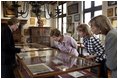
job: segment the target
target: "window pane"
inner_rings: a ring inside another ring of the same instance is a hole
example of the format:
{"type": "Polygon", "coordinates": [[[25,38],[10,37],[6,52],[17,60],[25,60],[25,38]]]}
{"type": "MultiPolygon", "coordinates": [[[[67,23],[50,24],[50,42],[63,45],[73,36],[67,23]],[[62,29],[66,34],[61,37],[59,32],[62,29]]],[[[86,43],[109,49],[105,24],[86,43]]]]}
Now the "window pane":
{"type": "Polygon", "coordinates": [[[66,18],[67,17],[64,17],[63,20],[63,34],[66,33],[66,28],[67,26],[66,21],[67,23],[66,18]]]}
{"type": "Polygon", "coordinates": [[[59,28],[60,32],[61,30],[62,20],[61,22],[62,18],[59,18],[59,28]]]}
{"type": "Polygon", "coordinates": [[[85,13],[85,22],[87,25],[90,20],[91,18],[91,13],[89,12],[87,13],[85,13]]]}
{"type": "MultiPolygon", "coordinates": [[[[60,12],[62,12],[62,5],[59,5],[60,12]]],[[[58,14],[61,15],[63,13],[58,14]]]]}
{"type": "Polygon", "coordinates": [[[91,6],[91,1],[85,1],[85,9],[92,7],[91,6]]]}
{"type": "Polygon", "coordinates": [[[63,14],[66,14],[67,10],[66,12],[66,7],[67,5],[66,4],[68,3],[64,3],[63,6],[63,14]]]}
{"type": "Polygon", "coordinates": [[[94,16],[101,15],[102,14],[102,10],[98,10],[100,11],[95,11],[95,12],[94,16]]]}
{"type": "Polygon", "coordinates": [[[102,5],[102,1],[98,0],[95,1],[95,6],[99,6],[102,5]]]}

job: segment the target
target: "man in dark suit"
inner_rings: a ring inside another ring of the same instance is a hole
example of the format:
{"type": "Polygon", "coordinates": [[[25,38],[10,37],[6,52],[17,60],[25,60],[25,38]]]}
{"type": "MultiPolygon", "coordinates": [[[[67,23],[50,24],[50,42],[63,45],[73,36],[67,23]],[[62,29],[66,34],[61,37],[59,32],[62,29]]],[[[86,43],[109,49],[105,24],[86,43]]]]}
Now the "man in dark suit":
{"type": "Polygon", "coordinates": [[[14,67],[16,63],[15,54],[20,52],[21,51],[20,48],[15,48],[15,46],[12,32],[16,30],[18,28],[19,24],[18,19],[15,17],[11,17],[13,18],[9,19],[7,24],[2,24],[1,22],[1,77],[4,78],[11,78],[15,77],[13,73],[14,67]]]}

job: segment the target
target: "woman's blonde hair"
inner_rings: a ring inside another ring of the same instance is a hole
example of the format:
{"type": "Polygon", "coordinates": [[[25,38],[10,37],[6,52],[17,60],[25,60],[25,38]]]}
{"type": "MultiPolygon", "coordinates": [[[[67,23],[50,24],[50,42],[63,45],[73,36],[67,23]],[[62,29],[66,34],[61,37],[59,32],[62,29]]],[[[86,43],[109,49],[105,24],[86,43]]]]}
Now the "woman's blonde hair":
{"type": "Polygon", "coordinates": [[[86,24],[79,24],[81,25],[77,26],[77,31],[81,31],[85,33],[86,35],[87,36],[92,37],[90,36],[94,36],[93,35],[88,25],[86,24]]]}
{"type": "Polygon", "coordinates": [[[90,20],[89,24],[92,26],[94,26],[100,29],[100,30],[103,34],[107,34],[109,31],[110,30],[113,28],[111,23],[108,17],[107,17],[103,15],[99,15],[99,16],[94,17],[90,20]]]}

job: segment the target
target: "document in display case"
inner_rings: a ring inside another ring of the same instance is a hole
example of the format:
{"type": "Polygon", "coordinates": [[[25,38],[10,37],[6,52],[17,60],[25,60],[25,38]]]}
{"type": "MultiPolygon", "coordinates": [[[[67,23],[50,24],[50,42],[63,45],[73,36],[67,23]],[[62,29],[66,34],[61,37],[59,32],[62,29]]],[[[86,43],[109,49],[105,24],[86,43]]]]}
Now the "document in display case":
{"type": "Polygon", "coordinates": [[[75,78],[77,78],[85,75],[77,71],[68,73],[70,75],[74,77],[75,78]]]}
{"type": "Polygon", "coordinates": [[[54,71],[52,69],[45,64],[43,63],[41,63],[39,64],[27,65],[27,66],[29,69],[33,74],[38,74],[48,72],[54,71]]]}

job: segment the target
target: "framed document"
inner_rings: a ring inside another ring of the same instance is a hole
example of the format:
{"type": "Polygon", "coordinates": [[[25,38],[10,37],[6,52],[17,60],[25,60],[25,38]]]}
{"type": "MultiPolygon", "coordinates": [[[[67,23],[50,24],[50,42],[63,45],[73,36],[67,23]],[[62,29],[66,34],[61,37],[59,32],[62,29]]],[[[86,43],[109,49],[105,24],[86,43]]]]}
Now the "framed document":
{"type": "Polygon", "coordinates": [[[15,16],[15,10],[12,6],[12,1],[5,1],[5,3],[3,3],[3,13],[4,17],[10,17],[15,16]]]}
{"type": "Polygon", "coordinates": [[[31,17],[30,20],[30,25],[35,25],[35,17],[31,17]]]}
{"type": "Polygon", "coordinates": [[[50,67],[43,63],[39,63],[41,64],[28,65],[27,65],[29,69],[33,74],[37,74],[42,73],[53,71],[50,67]]]}
{"type": "Polygon", "coordinates": [[[113,8],[109,8],[108,10],[107,8],[107,16],[109,17],[113,16],[113,8]]]}
{"type": "Polygon", "coordinates": [[[68,73],[70,75],[74,77],[75,78],[77,78],[85,75],[77,71],[68,73]]]}
{"type": "Polygon", "coordinates": [[[74,21],[80,21],[80,14],[76,14],[75,16],[74,14],[74,21]]]}
{"type": "Polygon", "coordinates": [[[67,7],[68,12],[68,16],[69,15],[73,14],[78,13],[79,9],[78,11],[78,3],[74,3],[76,4],[73,4],[67,7]]]}
{"type": "Polygon", "coordinates": [[[74,31],[74,27],[72,21],[72,16],[67,16],[67,29],[66,29],[68,33],[73,33],[74,31]]]}

